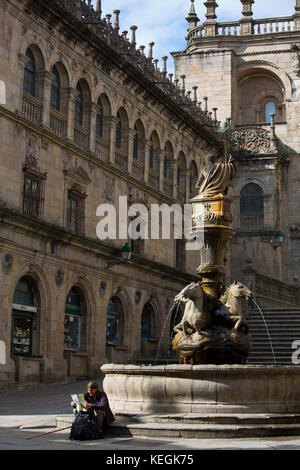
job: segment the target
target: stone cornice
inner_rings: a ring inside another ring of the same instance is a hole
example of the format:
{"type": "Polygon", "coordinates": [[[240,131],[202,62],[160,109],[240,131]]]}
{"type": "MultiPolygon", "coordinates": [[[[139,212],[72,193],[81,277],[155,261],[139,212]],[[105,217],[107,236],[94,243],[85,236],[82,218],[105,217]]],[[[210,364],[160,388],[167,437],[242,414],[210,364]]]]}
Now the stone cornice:
{"type": "MultiPolygon", "coordinates": [[[[55,225],[38,219],[29,217],[16,210],[6,207],[0,206],[0,219],[1,225],[7,224],[15,230],[23,230],[34,235],[35,238],[39,237],[41,238],[54,239],[60,243],[73,246],[74,248],[92,252],[95,257],[102,256],[105,260],[117,257],[120,257],[120,250],[98,239],[92,239],[86,236],[73,233],[60,226],[55,225]]],[[[128,262],[128,266],[139,269],[149,271],[154,274],[159,274],[160,278],[169,278],[181,282],[191,282],[199,279],[196,275],[192,275],[171,267],[137,255],[132,254],[132,262],[128,262]]],[[[10,243],[13,241],[0,237],[0,249],[6,242],[10,243]]],[[[102,271],[104,268],[99,267],[102,271]]]]}

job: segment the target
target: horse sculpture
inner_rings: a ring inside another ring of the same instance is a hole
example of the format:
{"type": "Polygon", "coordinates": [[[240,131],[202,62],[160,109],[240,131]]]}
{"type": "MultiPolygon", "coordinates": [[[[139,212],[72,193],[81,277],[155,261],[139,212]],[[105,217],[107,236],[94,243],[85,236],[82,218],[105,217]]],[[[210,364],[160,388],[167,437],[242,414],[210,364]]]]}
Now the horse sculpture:
{"type": "Polygon", "coordinates": [[[233,329],[238,330],[245,321],[245,314],[243,310],[243,299],[248,301],[252,299],[253,295],[249,288],[239,282],[236,281],[228,287],[223,295],[220,299],[220,301],[225,306],[215,312],[217,315],[221,314],[228,318],[235,323],[233,329]]]}
{"type": "Polygon", "coordinates": [[[181,322],[174,327],[176,334],[172,342],[173,348],[177,355],[180,363],[188,364],[212,363],[216,364],[223,363],[245,363],[249,350],[248,326],[245,320],[245,313],[243,309],[243,300],[251,300],[252,292],[240,282],[235,282],[228,287],[218,302],[215,298],[212,303],[212,296],[204,292],[200,282],[194,282],[185,287],[175,298],[175,302],[182,302],[186,305],[181,322]]]}
{"type": "Polygon", "coordinates": [[[190,333],[197,331],[199,335],[202,333],[203,329],[209,325],[210,320],[209,315],[207,311],[204,307],[204,294],[203,289],[199,281],[198,283],[193,282],[184,288],[175,298],[175,302],[181,302],[185,303],[185,308],[183,316],[181,322],[174,327],[175,332],[183,331],[185,335],[189,335],[189,330],[191,330],[190,333]]]}

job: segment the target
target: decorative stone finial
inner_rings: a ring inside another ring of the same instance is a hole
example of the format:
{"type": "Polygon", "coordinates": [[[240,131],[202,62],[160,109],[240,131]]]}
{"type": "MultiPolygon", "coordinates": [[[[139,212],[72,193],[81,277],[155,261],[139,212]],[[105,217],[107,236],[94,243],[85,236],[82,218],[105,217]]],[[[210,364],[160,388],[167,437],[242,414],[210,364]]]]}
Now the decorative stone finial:
{"type": "Polygon", "coordinates": [[[150,44],[149,42],[148,58],[148,59],[151,63],[153,59],[153,47],[155,44],[156,43],[152,42],[150,44]]]}
{"type": "Polygon", "coordinates": [[[214,20],[218,17],[217,16],[215,11],[218,6],[217,2],[214,0],[206,0],[208,1],[204,2],[204,6],[205,6],[207,10],[206,15],[207,20],[214,20]]]}
{"type": "Polygon", "coordinates": [[[187,17],[186,16],[186,20],[188,23],[188,31],[189,31],[196,27],[199,20],[199,19],[196,13],[194,4],[194,0],[191,0],[191,4],[189,13],[187,17]]]}
{"type": "Polygon", "coordinates": [[[217,16],[215,11],[218,6],[218,4],[213,0],[207,0],[207,1],[203,3],[207,10],[206,15],[207,20],[206,20],[204,24],[205,30],[205,36],[216,36],[217,34],[217,24],[216,20],[217,16]]]}
{"type": "Polygon", "coordinates": [[[253,3],[254,5],[254,0],[241,0],[243,7],[242,13],[243,17],[250,17],[253,15],[252,8],[253,3]]]}
{"type": "Polygon", "coordinates": [[[136,31],[138,28],[138,27],[134,25],[130,27],[131,33],[132,31],[131,38],[131,43],[132,45],[136,45],[136,31]]]}
{"type": "Polygon", "coordinates": [[[120,10],[115,10],[113,11],[114,15],[114,30],[119,31],[119,20],[120,10]]]}
{"type": "Polygon", "coordinates": [[[101,0],[97,0],[96,8],[96,12],[98,17],[101,18],[102,11],[101,6],[101,0]]]}

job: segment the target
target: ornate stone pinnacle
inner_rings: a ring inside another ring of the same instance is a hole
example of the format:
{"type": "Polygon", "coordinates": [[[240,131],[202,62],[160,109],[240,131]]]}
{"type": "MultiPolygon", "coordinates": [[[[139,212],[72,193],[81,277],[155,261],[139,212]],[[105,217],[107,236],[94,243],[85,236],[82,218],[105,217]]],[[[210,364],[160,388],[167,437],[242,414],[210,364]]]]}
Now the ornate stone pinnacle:
{"type": "Polygon", "coordinates": [[[101,17],[102,12],[101,7],[101,0],[97,0],[96,8],[96,12],[98,15],[100,19],[101,17]]]}
{"type": "Polygon", "coordinates": [[[207,10],[206,15],[207,20],[214,20],[218,17],[217,16],[215,11],[218,6],[217,2],[214,0],[206,0],[208,1],[204,2],[204,6],[205,6],[207,10]]]}
{"type": "Polygon", "coordinates": [[[241,0],[242,6],[243,4],[243,9],[242,13],[243,17],[251,17],[253,14],[252,9],[252,5],[253,5],[255,0],[241,0]]]}
{"type": "Polygon", "coordinates": [[[196,27],[199,20],[199,19],[196,13],[194,4],[194,0],[191,0],[191,4],[189,13],[187,17],[186,16],[186,20],[189,24],[188,29],[188,31],[196,27]]]}

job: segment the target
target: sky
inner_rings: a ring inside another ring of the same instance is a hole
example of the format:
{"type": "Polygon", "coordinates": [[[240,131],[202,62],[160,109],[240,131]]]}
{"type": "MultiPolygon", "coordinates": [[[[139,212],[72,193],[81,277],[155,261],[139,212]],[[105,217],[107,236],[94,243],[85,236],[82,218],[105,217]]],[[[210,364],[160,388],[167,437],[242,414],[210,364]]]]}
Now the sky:
{"type": "MultiPolygon", "coordinates": [[[[148,54],[148,44],[153,41],[155,44],[153,51],[153,57],[161,61],[161,56],[168,56],[168,71],[173,71],[173,59],[169,52],[185,50],[185,39],[187,32],[187,23],[185,19],[189,11],[191,3],[190,0],[102,0],[102,15],[111,14],[116,9],[120,10],[120,33],[125,30],[129,31],[130,38],[130,26],[133,25],[139,26],[136,32],[136,41],[138,46],[142,45],[146,46],[145,53],[148,54]]],[[[281,16],[290,16],[294,14],[294,7],[297,0],[255,0],[253,7],[253,17],[257,19],[260,18],[271,18],[281,16]]],[[[216,21],[232,21],[241,19],[242,4],[240,0],[216,0],[219,6],[216,11],[218,17],[216,21]]],[[[195,6],[196,12],[200,20],[200,24],[205,21],[205,14],[206,10],[203,0],[195,0],[195,6]]],[[[95,4],[97,0],[93,0],[95,4]]]]}

